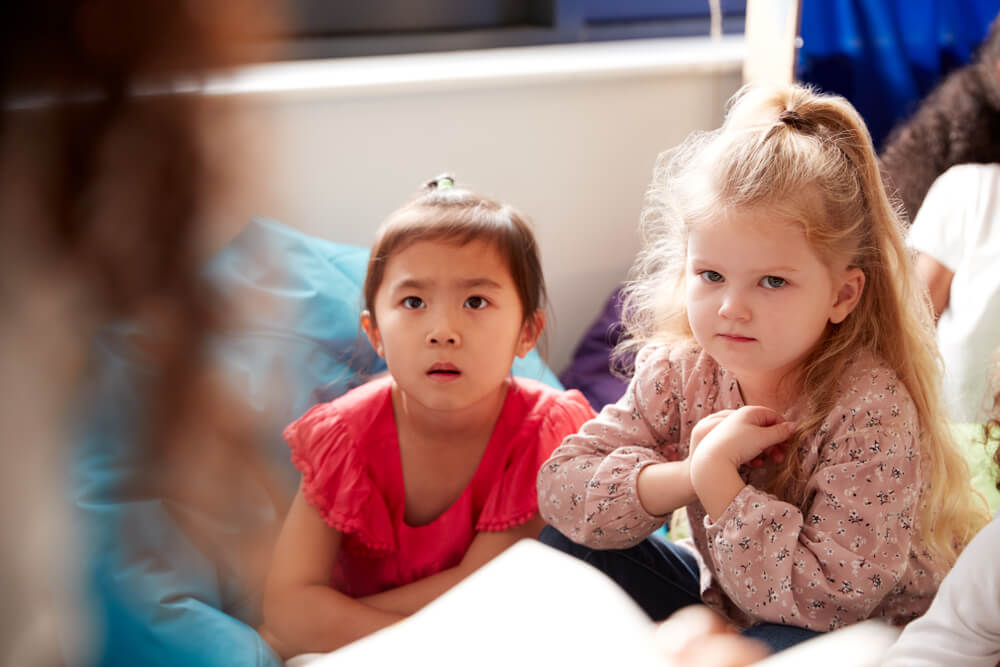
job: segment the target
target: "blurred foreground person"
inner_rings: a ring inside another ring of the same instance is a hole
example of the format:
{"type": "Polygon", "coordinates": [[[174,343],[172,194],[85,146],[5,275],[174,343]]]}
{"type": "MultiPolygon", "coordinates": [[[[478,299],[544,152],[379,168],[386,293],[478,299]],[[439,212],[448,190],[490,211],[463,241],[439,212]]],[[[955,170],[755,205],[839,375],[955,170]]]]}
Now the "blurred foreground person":
{"type": "MultiPolygon", "coordinates": [[[[223,324],[215,293],[205,288],[198,268],[207,255],[223,193],[234,184],[236,157],[207,142],[228,118],[228,103],[193,94],[165,94],[176,80],[197,84],[206,72],[238,64],[250,36],[261,34],[275,18],[263,1],[179,3],[168,0],[41,0],[3,4],[0,10],[0,306],[0,417],[4,463],[0,470],[0,527],[5,535],[0,555],[0,665],[84,664],[103,660],[102,633],[108,632],[109,616],[88,611],[82,593],[83,528],[71,520],[66,500],[70,433],[88,375],[88,347],[101,326],[124,321],[148,334],[138,347],[150,372],[145,387],[153,409],[142,418],[142,446],[149,459],[142,476],[129,480],[135,490],[154,486],[193,503],[227,503],[229,486],[239,483],[242,470],[229,464],[226,475],[215,474],[210,494],[176,470],[218,473],[218,462],[238,444],[238,409],[206,372],[200,348],[209,332],[223,324]]],[[[122,533],[112,539],[125,543],[134,536],[122,533]]]]}

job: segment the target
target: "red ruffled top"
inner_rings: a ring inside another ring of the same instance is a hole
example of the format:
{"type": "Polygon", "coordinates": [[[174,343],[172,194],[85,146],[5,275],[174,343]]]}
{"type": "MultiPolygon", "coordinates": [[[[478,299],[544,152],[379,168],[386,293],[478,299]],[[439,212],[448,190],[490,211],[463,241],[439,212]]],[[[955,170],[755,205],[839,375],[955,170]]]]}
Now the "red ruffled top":
{"type": "Polygon", "coordinates": [[[291,447],[292,461],[301,473],[305,497],[330,526],[343,533],[340,550],[331,577],[331,586],[356,599],[410,583],[459,564],[478,531],[502,531],[526,522],[538,512],[536,482],[539,467],[566,437],[595,415],[585,398],[578,391],[559,391],[535,381],[522,378],[513,379],[490,440],[471,481],[457,501],[431,523],[415,527],[404,523],[405,491],[391,396],[392,377],[383,378],[357,388],[332,402],[318,405],[287,427],[283,435],[291,447]]]}

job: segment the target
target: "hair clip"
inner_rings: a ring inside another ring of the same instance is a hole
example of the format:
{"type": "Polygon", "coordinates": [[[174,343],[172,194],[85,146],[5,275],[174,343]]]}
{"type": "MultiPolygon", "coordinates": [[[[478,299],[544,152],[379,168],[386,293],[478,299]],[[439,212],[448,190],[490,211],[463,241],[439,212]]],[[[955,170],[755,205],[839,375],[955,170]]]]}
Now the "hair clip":
{"type": "Polygon", "coordinates": [[[814,122],[806,119],[797,112],[793,110],[784,110],[778,114],[778,121],[792,128],[803,132],[807,132],[813,129],[815,125],[814,122]]]}
{"type": "Polygon", "coordinates": [[[444,190],[452,188],[455,184],[454,177],[446,174],[447,175],[442,175],[426,183],[425,188],[429,190],[444,190]]]}

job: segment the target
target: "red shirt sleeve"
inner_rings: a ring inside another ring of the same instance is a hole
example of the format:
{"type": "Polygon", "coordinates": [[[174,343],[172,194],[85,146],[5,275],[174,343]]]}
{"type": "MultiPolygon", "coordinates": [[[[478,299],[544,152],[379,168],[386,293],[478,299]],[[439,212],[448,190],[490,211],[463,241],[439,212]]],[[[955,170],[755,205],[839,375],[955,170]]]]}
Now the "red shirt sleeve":
{"type": "Polygon", "coordinates": [[[539,469],[565,437],[576,431],[596,414],[581,393],[575,390],[559,391],[518,380],[518,389],[530,397],[534,402],[512,432],[510,438],[508,458],[488,497],[476,526],[476,531],[502,531],[527,522],[538,512],[536,481],[539,469]]]}
{"type": "Polygon", "coordinates": [[[370,551],[393,551],[396,547],[390,514],[384,498],[372,478],[362,451],[362,445],[354,435],[344,416],[346,411],[339,400],[315,406],[285,429],[284,436],[291,448],[292,462],[301,473],[303,492],[310,505],[316,509],[327,524],[342,533],[354,535],[370,551]]]}

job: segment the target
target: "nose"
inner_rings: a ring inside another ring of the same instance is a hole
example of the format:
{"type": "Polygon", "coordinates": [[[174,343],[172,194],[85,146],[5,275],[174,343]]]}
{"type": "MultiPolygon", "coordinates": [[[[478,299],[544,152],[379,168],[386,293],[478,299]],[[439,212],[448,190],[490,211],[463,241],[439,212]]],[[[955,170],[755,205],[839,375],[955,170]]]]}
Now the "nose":
{"type": "Polygon", "coordinates": [[[719,316],[725,319],[745,321],[749,319],[751,312],[745,299],[737,290],[729,290],[723,297],[718,312],[719,316]]]}
{"type": "Polygon", "coordinates": [[[457,346],[461,344],[461,337],[457,329],[453,324],[450,317],[443,315],[436,319],[426,337],[427,344],[432,345],[442,345],[457,346]]]}

